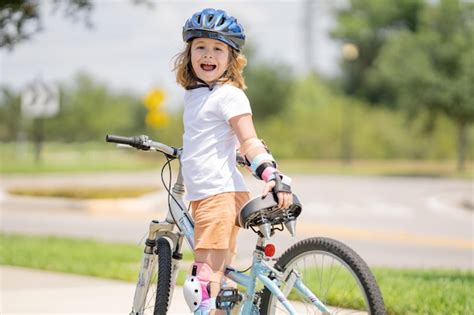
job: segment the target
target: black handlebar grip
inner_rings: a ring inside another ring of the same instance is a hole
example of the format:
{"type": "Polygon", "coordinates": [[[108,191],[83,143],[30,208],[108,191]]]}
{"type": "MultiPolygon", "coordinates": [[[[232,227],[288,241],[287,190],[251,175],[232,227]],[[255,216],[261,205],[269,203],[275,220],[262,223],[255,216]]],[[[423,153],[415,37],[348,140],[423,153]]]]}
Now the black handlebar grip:
{"type": "Polygon", "coordinates": [[[147,145],[148,139],[148,137],[144,135],[131,137],[118,136],[114,135],[107,135],[106,137],[106,141],[116,143],[128,145],[141,150],[146,150],[144,151],[150,150],[150,147],[148,143],[147,145]]]}
{"type": "Polygon", "coordinates": [[[132,137],[128,137],[113,135],[106,135],[106,142],[109,142],[122,144],[131,145],[131,146],[135,145],[135,142],[133,138],[132,137]]]}

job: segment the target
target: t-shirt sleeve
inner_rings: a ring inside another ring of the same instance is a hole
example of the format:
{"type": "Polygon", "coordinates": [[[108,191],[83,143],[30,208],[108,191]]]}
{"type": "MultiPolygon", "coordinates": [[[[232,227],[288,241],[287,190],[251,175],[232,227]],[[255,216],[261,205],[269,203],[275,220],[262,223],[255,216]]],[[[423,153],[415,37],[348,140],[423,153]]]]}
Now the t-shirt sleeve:
{"type": "Polygon", "coordinates": [[[231,87],[228,91],[226,96],[221,104],[220,108],[223,115],[226,121],[228,121],[233,117],[238,116],[244,114],[252,114],[250,103],[247,97],[244,92],[240,89],[235,87],[231,87]]]}

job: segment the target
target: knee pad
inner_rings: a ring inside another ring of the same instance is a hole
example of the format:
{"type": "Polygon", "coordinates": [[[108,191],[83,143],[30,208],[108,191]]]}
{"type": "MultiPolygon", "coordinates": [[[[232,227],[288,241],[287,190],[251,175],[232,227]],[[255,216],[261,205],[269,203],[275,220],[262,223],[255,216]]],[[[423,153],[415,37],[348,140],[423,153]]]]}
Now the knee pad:
{"type": "Polygon", "coordinates": [[[196,311],[198,307],[202,304],[202,302],[210,299],[210,295],[209,282],[214,282],[215,279],[217,279],[219,273],[214,272],[208,264],[204,263],[194,263],[192,266],[192,270],[191,275],[188,276],[184,284],[183,289],[185,300],[188,306],[192,312],[196,311]]]}

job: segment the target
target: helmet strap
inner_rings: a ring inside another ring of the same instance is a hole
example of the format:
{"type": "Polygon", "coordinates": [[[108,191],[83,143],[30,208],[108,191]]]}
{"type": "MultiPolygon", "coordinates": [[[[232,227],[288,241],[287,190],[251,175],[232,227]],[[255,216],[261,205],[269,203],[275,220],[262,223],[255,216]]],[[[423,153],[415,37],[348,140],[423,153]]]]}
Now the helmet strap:
{"type": "MultiPolygon", "coordinates": [[[[186,90],[191,90],[203,87],[207,87],[211,92],[213,90],[216,84],[223,81],[222,78],[225,77],[225,76],[227,72],[227,68],[226,70],[219,79],[218,79],[210,84],[207,83],[198,77],[196,75],[192,69],[192,67],[190,64],[189,66],[191,70],[192,71],[190,71],[192,75],[194,80],[198,82],[197,84],[189,86],[186,87],[186,90]]],[[[224,82],[228,81],[230,78],[226,79],[228,80],[224,80],[224,82]]]]}

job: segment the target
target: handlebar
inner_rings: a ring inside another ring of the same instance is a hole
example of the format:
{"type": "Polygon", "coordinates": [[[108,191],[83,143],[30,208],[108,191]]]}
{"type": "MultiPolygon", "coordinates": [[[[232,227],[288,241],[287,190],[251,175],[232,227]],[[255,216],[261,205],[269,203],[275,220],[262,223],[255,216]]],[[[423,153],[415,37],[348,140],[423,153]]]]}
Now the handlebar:
{"type": "MultiPolygon", "coordinates": [[[[128,137],[124,136],[116,135],[106,135],[105,142],[116,143],[122,145],[129,146],[140,150],[147,151],[151,150],[155,151],[159,151],[166,154],[171,157],[178,158],[181,152],[180,148],[175,148],[158,142],[152,141],[148,136],[144,135],[128,137]]],[[[245,158],[241,155],[239,151],[236,151],[236,160],[239,166],[243,167],[247,165],[245,158]]]]}
{"type": "Polygon", "coordinates": [[[158,151],[162,152],[172,157],[177,158],[179,154],[179,149],[157,142],[151,140],[148,136],[144,135],[129,137],[122,136],[116,135],[106,135],[106,142],[116,143],[133,147],[137,149],[147,151],[151,150],[158,151]]]}
{"type": "Polygon", "coordinates": [[[144,143],[148,140],[146,136],[141,136],[127,137],[115,135],[107,135],[106,137],[106,141],[108,142],[127,145],[131,146],[138,149],[145,150],[149,150],[151,146],[148,146],[144,143]]]}

